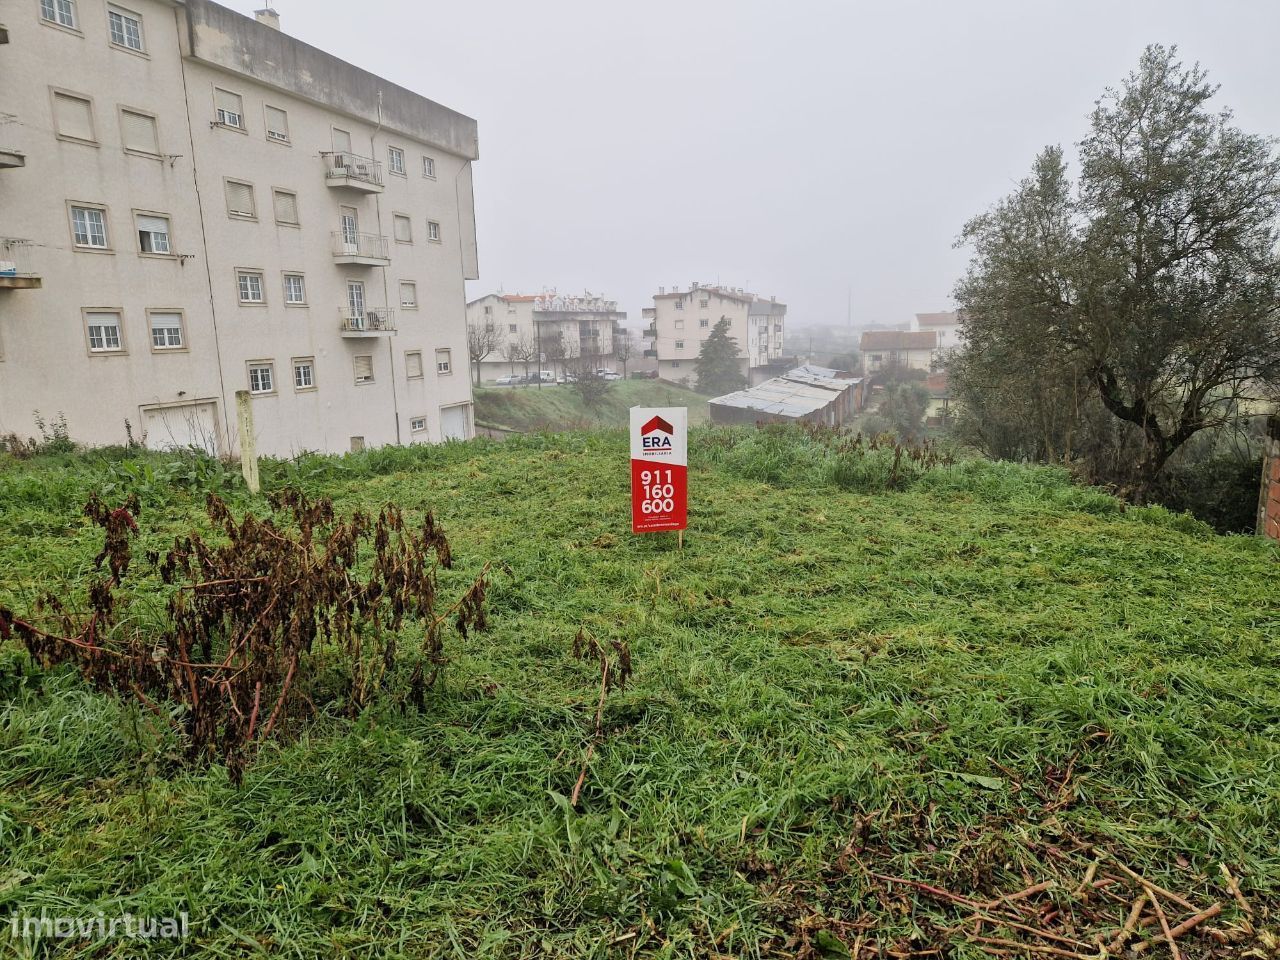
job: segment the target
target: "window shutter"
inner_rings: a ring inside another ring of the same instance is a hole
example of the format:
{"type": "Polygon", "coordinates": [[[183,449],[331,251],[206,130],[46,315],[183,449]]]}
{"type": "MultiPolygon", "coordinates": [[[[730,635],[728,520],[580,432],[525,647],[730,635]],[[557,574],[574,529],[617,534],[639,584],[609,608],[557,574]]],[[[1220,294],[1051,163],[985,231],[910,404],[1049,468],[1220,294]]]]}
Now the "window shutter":
{"type": "Polygon", "coordinates": [[[56,130],[61,135],[89,141],[94,140],[91,104],[88,100],[63,94],[54,94],[56,130]]]}
{"type": "Polygon", "coordinates": [[[394,216],[394,233],[396,241],[405,242],[411,241],[411,222],[408,217],[400,216],[394,216]]]}
{"type": "Polygon", "coordinates": [[[354,359],[354,365],[355,381],[361,382],[373,379],[373,368],[372,357],[368,355],[357,355],[354,359]]]}
{"type": "Polygon", "coordinates": [[[351,137],[349,132],[337,128],[333,128],[332,133],[332,142],[334,151],[342,153],[351,153],[351,137]]]}
{"type": "Polygon", "coordinates": [[[228,181],[226,185],[227,204],[229,213],[251,216],[255,214],[253,198],[253,188],[247,184],[228,181]]]}
{"type": "Polygon", "coordinates": [[[281,109],[266,105],[265,112],[268,136],[277,139],[288,140],[289,133],[287,113],[281,109]]]}
{"type": "Polygon", "coordinates": [[[137,218],[137,226],[139,231],[167,234],[169,233],[169,221],[163,218],[140,215],[137,218]]]}
{"type": "Polygon", "coordinates": [[[216,89],[215,94],[217,108],[231,113],[240,114],[241,110],[241,99],[238,95],[231,92],[220,89],[216,89]]]}
{"type": "Polygon", "coordinates": [[[152,117],[126,110],[122,112],[124,143],[126,149],[153,154],[159,154],[156,120],[152,117]]]}
{"type": "Polygon", "coordinates": [[[423,362],[421,352],[411,352],[406,354],[406,373],[408,379],[423,378],[423,362]]]}
{"type": "Polygon", "coordinates": [[[296,196],[292,194],[283,192],[275,192],[274,197],[275,219],[283,223],[295,224],[299,222],[296,196]]]}

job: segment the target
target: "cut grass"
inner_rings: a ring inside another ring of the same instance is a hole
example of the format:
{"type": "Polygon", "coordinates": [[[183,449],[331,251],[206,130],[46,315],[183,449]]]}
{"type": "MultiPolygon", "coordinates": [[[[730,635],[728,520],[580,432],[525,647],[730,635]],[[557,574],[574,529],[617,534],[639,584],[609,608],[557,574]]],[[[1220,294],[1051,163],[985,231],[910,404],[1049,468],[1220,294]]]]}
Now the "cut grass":
{"type": "Polygon", "coordinates": [[[626,427],[629,408],[633,406],[688,406],[690,424],[704,423],[708,417],[707,397],[668,381],[654,380],[622,380],[610,384],[602,402],[594,408],[585,408],[578,393],[569,385],[554,385],[486,388],[474,390],[476,422],[520,432],[554,431],[606,427],[626,427]]]}
{"type": "MultiPolygon", "coordinates": [[[[1280,898],[1280,573],[1276,549],[1252,538],[1222,538],[1162,510],[1130,510],[1052,470],[975,462],[927,473],[903,493],[853,492],[802,435],[695,430],[691,445],[691,526],[681,552],[672,536],[629,534],[625,437],[617,433],[540,436],[264,465],[267,483],[297,482],[347,509],[396,501],[410,511],[433,507],[457,548],[459,584],[494,561],[490,632],[452,642],[444,688],[422,713],[375,708],[354,721],[328,717],[264,751],[236,790],[221,769],[184,769],[131,709],[85,689],[75,676],[39,673],[12,647],[0,649],[0,915],[191,915],[189,941],[62,944],[58,956],[518,957],[791,956],[863,919],[880,942],[957,943],[955,957],[977,956],[932,902],[888,910],[848,852],[874,867],[986,899],[1090,858],[1072,847],[1079,838],[1104,848],[1161,885],[1238,913],[1216,878],[1219,861],[1232,865],[1264,926],[1280,898]],[[636,674],[605,706],[606,739],[592,758],[578,811],[567,806],[591,733],[600,677],[569,654],[578,627],[631,644],[636,674]]],[[[99,540],[77,511],[86,491],[121,481],[106,465],[74,457],[0,468],[0,601],[26,610],[38,589],[82,584],[99,540]]],[[[138,554],[200,521],[200,489],[153,490],[138,554]]]]}

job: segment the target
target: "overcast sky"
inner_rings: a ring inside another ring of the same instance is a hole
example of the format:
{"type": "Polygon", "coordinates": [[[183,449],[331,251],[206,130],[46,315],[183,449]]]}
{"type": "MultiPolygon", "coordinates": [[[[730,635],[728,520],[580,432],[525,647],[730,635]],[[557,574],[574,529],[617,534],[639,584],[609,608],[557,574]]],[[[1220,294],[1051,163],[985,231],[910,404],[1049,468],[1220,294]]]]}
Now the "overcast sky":
{"type": "MultiPolygon", "coordinates": [[[[479,120],[480,157],[475,174],[481,280],[469,284],[469,293],[589,290],[619,299],[633,327],[658,286],[718,281],[785,301],[791,324],[844,322],[851,289],[854,324],[904,322],[915,312],[946,308],[967,256],[951,246],[964,221],[1007,192],[1046,143],[1072,144],[1084,134],[1093,100],[1132,69],[1147,42],[1177,43],[1186,61],[1199,60],[1222,87],[1218,101],[1235,109],[1241,125],[1253,132],[1280,135],[1280,4],[1272,0],[885,0],[875,3],[823,0],[655,0],[620,5],[593,0],[460,0],[450,3],[401,0],[275,0],[284,31],[479,120]]],[[[247,14],[259,3],[231,0],[230,6],[247,14]]]]}

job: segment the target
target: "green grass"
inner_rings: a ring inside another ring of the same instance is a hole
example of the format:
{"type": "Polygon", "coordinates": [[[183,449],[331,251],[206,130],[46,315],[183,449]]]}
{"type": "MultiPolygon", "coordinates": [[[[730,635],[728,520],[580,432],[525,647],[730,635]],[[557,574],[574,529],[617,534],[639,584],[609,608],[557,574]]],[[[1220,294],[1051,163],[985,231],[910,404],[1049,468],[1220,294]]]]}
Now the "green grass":
{"type": "Polygon", "coordinates": [[[477,422],[523,432],[551,431],[627,426],[629,408],[633,406],[688,406],[690,424],[704,423],[708,417],[707,398],[693,391],[667,381],[653,380],[624,380],[611,383],[603,401],[595,408],[585,408],[576,390],[567,385],[552,385],[475,389],[475,414],[477,422]]]}
{"type": "MultiPolygon", "coordinates": [[[[64,944],[59,957],[791,957],[863,920],[881,942],[948,943],[943,906],[885,895],[852,861],[984,898],[1053,875],[1081,875],[1091,857],[1076,842],[1102,846],[1165,887],[1236,912],[1216,879],[1220,861],[1240,874],[1263,927],[1280,900],[1280,574],[1276,548],[1249,538],[1224,538],[1160,509],[1132,510],[1049,469],[969,462],[911,477],[907,491],[877,492],[873,466],[860,472],[796,433],[699,430],[691,438],[691,525],[681,551],[672,536],[629,534],[625,436],[615,432],[539,436],[263,465],[267,483],[298,482],[347,509],[397,501],[413,512],[432,506],[456,545],[452,588],[494,562],[490,632],[445,644],[455,659],[425,712],[374,709],[356,720],[323,718],[289,741],[268,745],[236,789],[221,768],[188,769],[123,706],[62,671],[40,674],[12,646],[0,652],[0,915],[190,914],[193,936],[187,942],[64,944]],[[578,811],[567,809],[595,712],[598,675],[569,655],[578,627],[631,644],[636,676],[606,707],[607,738],[592,760],[578,811]]],[[[25,610],[40,589],[80,589],[99,542],[77,509],[89,490],[147,483],[142,553],[199,520],[203,485],[220,484],[242,508],[250,498],[232,482],[149,455],[128,468],[82,456],[0,466],[0,601],[25,610]]],[[[20,950],[0,927],[0,953],[20,950]]]]}

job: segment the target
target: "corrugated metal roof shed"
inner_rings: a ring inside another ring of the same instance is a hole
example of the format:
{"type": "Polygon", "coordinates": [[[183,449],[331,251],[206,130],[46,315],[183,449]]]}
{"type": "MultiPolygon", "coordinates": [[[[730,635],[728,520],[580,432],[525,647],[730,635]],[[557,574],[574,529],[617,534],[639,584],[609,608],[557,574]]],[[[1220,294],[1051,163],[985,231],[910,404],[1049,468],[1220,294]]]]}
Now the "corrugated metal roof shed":
{"type": "Polygon", "coordinates": [[[780,416],[798,418],[823,410],[833,402],[835,395],[831,388],[782,378],[773,378],[753,387],[712,399],[710,404],[755,411],[780,416]]]}

